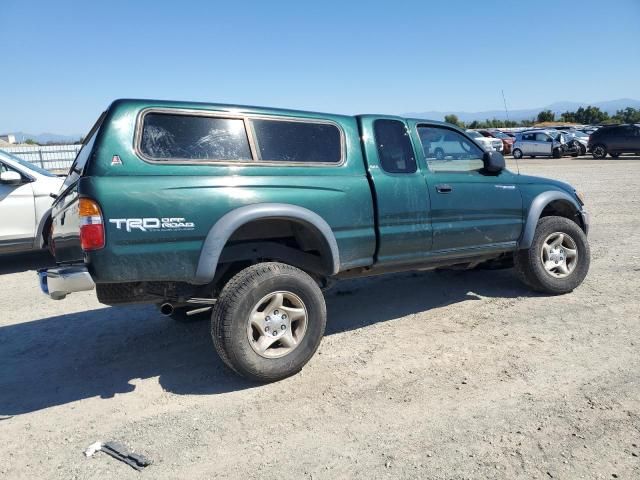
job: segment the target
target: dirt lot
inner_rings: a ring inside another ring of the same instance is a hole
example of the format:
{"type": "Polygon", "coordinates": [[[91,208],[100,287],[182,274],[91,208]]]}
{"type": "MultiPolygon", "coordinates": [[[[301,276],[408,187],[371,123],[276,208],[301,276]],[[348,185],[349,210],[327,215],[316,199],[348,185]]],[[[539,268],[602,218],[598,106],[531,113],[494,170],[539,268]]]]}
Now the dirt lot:
{"type": "Polygon", "coordinates": [[[592,217],[592,266],[584,285],[571,294],[557,297],[533,294],[519,285],[510,270],[406,274],[340,283],[328,296],[329,329],[318,353],[300,375],[272,385],[254,385],[239,379],[224,368],[211,346],[207,324],[177,325],[148,306],[113,308],[98,304],[92,292],[76,294],[61,302],[48,301],[39,291],[33,269],[48,260],[42,257],[0,258],[0,478],[296,478],[330,479],[341,478],[564,478],[640,478],[640,160],[540,160],[520,161],[520,171],[567,180],[585,192],[592,217]],[[81,452],[96,440],[118,440],[155,460],[142,474],[100,452],[88,460],[81,452]]]}

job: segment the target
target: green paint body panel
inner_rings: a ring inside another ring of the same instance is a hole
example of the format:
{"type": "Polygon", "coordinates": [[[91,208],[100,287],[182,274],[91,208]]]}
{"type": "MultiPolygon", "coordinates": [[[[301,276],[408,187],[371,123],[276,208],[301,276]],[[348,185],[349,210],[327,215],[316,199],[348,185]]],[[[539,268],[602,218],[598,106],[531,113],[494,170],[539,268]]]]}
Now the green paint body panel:
{"type": "Polygon", "coordinates": [[[84,171],[69,178],[66,189],[55,202],[53,210],[56,258],[59,263],[86,263],[95,282],[170,281],[193,282],[206,235],[222,216],[244,206],[263,203],[287,204],[302,207],[318,214],[331,228],[339,249],[340,271],[361,267],[379,268],[394,265],[417,265],[435,258],[453,258],[473,252],[516,250],[529,206],[539,192],[558,190],[575,196],[571,187],[556,181],[518,175],[506,170],[497,175],[470,172],[458,173],[429,171],[416,130],[418,124],[446,126],[439,122],[398,118],[379,115],[347,116],[265,108],[146,100],[118,100],[109,107],[98,130],[84,171]],[[178,164],[143,161],[135,150],[136,123],[141,111],[150,108],[200,110],[208,112],[314,119],[335,122],[343,131],[346,162],[338,165],[236,164],[226,163],[178,164]],[[374,120],[383,118],[403,121],[408,129],[418,162],[418,171],[410,174],[388,174],[380,167],[372,127],[374,120]],[[99,203],[105,224],[106,245],[104,249],[83,253],[79,247],[77,197],[90,197],[99,203]],[[180,217],[196,226],[192,230],[167,232],[118,229],[112,219],[180,217]],[[442,183],[453,187],[453,193],[442,195],[435,190],[442,183]],[[111,164],[115,154],[122,164],[111,164]]]}

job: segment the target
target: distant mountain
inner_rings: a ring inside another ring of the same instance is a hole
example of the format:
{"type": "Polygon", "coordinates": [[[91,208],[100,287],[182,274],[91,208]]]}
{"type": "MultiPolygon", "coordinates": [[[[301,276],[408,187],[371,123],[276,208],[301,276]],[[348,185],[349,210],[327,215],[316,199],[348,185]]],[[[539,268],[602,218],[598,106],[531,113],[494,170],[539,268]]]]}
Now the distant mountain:
{"type": "MultiPolygon", "coordinates": [[[[534,119],[540,111],[547,110],[553,111],[557,116],[566,111],[576,111],[579,107],[594,106],[610,114],[614,114],[618,110],[629,107],[640,109],[640,100],[630,99],[619,99],[599,102],[578,102],[560,101],[546,106],[531,109],[509,110],[508,119],[517,121],[530,119],[534,119]]],[[[462,121],[469,122],[476,120],[480,121],[490,119],[506,120],[506,115],[504,109],[501,110],[495,110],[479,112],[449,111],[436,111],[416,112],[404,114],[405,116],[438,120],[443,120],[445,115],[454,114],[462,121]]]]}
{"type": "Polygon", "coordinates": [[[80,140],[82,136],[81,134],[73,135],[63,135],[51,133],[47,133],[35,134],[23,132],[12,132],[11,134],[15,136],[17,142],[22,143],[28,139],[31,139],[40,144],[55,143],[72,143],[76,142],[80,140]]]}

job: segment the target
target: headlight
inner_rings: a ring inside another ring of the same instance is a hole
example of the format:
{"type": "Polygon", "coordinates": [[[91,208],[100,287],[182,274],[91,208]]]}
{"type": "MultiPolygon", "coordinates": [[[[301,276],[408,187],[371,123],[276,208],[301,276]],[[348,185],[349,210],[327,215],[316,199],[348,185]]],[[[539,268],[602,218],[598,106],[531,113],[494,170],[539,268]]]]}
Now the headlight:
{"type": "Polygon", "coordinates": [[[583,206],[586,204],[585,199],[585,197],[583,193],[576,190],[577,191],[574,191],[575,194],[578,199],[583,206]]]}

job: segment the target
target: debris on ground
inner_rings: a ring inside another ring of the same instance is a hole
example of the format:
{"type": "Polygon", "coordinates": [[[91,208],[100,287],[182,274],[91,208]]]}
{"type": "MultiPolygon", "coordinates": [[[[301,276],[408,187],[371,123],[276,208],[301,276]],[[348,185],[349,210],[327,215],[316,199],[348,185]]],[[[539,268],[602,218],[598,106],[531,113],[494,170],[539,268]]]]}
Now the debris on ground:
{"type": "Polygon", "coordinates": [[[84,451],[85,457],[89,457],[93,456],[96,452],[101,450],[104,443],[100,442],[96,442],[87,447],[88,448],[84,451]]]}
{"type": "Polygon", "coordinates": [[[144,456],[131,452],[122,444],[115,442],[108,442],[104,443],[100,442],[95,442],[88,447],[84,452],[85,456],[89,457],[93,456],[96,452],[101,451],[127,464],[133,468],[139,471],[148,466],[152,463],[151,460],[144,456]]]}

